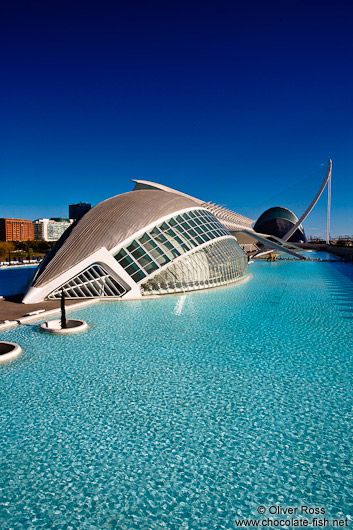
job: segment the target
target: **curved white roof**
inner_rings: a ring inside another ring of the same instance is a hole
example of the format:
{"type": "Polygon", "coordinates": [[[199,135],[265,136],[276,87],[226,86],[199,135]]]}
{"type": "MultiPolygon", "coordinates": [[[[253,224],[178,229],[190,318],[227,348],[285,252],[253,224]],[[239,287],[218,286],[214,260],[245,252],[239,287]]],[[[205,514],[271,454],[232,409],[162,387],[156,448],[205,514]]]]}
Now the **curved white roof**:
{"type": "Polygon", "coordinates": [[[125,193],[115,196],[100,203],[86,213],[80,221],[68,229],[52,250],[46,257],[39,268],[32,285],[36,287],[41,287],[77,264],[101,248],[112,249],[141,229],[159,219],[182,209],[200,206],[200,204],[191,198],[174,193],[153,189],[147,189],[125,193]]]}
{"type": "Polygon", "coordinates": [[[131,179],[135,183],[135,187],[133,191],[143,190],[144,189],[148,190],[157,189],[162,190],[167,192],[177,194],[187,198],[191,199],[201,206],[211,211],[228,230],[233,231],[248,229],[252,230],[252,225],[254,220],[242,215],[227,208],[210,202],[206,202],[161,184],[150,181],[131,179]]]}

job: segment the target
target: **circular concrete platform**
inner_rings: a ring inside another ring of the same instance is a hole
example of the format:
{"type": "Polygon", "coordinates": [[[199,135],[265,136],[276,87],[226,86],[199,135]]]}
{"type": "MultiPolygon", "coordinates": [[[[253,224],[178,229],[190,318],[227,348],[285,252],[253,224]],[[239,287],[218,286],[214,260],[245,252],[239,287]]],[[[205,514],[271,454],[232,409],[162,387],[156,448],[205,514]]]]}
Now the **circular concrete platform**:
{"type": "Polygon", "coordinates": [[[8,360],[16,356],[21,353],[22,350],[20,346],[14,343],[4,341],[0,341],[0,362],[8,360]]]}
{"type": "Polygon", "coordinates": [[[56,319],[58,320],[54,320],[42,323],[40,326],[40,330],[46,332],[56,334],[67,334],[74,333],[86,330],[89,327],[85,321],[76,319],[67,319],[66,323],[68,324],[66,328],[61,328],[61,319],[56,319]]]}

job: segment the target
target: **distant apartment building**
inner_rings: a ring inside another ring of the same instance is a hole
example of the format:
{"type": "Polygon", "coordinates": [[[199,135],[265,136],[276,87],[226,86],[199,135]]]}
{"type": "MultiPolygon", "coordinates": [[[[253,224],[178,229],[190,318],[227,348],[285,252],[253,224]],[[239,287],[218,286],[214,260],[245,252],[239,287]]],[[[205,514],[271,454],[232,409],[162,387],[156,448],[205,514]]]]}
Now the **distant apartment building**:
{"type": "Polygon", "coordinates": [[[0,240],[7,241],[29,241],[34,239],[34,229],[33,222],[29,220],[9,218],[0,218],[0,240]]]}
{"type": "Polygon", "coordinates": [[[34,239],[38,240],[53,241],[57,241],[70,225],[73,223],[73,219],[59,218],[53,218],[49,219],[43,218],[34,221],[34,239]]]}
{"type": "Polygon", "coordinates": [[[89,203],[85,203],[79,202],[81,203],[70,205],[69,206],[69,215],[70,219],[72,219],[76,221],[80,220],[91,208],[91,204],[89,203]]]}

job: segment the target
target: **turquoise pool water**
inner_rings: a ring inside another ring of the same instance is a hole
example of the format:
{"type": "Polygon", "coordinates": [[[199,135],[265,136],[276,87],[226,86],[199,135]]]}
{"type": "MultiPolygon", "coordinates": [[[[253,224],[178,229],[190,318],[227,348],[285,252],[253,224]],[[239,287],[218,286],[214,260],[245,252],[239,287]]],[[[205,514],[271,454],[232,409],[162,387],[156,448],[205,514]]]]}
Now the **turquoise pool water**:
{"type": "Polygon", "coordinates": [[[21,266],[17,267],[4,267],[0,269],[0,296],[6,296],[24,293],[29,280],[33,275],[37,267],[37,266],[21,266]]]}
{"type": "Polygon", "coordinates": [[[234,529],[240,519],[259,518],[258,505],[307,506],[324,507],[326,517],[353,517],[353,381],[353,266],[342,263],[297,262],[263,263],[250,264],[254,278],[243,285],[206,292],[138,302],[102,303],[69,314],[86,320],[91,326],[87,333],[69,337],[50,336],[37,332],[38,322],[0,333],[0,338],[19,342],[25,350],[21,357],[0,366],[0,456],[0,528],[5,529],[108,529],[127,530],[234,529]]]}
{"type": "MultiPolygon", "coordinates": [[[[337,261],[341,261],[340,258],[328,252],[318,251],[313,251],[309,250],[311,251],[303,251],[299,253],[303,255],[308,259],[315,259],[322,260],[337,261]]],[[[278,259],[297,259],[292,256],[285,253],[281,254],[278,259]]]]}

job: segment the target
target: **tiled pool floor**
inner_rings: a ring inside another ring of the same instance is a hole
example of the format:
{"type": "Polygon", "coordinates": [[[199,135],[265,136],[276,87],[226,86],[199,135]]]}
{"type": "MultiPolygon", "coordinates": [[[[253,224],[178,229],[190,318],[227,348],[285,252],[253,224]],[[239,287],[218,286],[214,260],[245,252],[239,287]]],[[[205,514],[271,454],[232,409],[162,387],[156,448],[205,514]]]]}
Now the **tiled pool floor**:
{"type": "Polygon", "coordinates": [[[20,358],[0,367],[0,455],[0,528],[5,529],[164,529],[231,530],[241,518],[258,518],[257,505],[308,506],[325,507],[327,517],[353,517],[353,266],[344,263],[284,262],[250,264],[254,279],[243,285],[185,296],[120,303],[102,303],[69,314],[91,324],[88,332],[77,336],[57,337],[38,333],[38,322],[1,333],[0,338],[18,342],[25,350],[20,358]]]}

